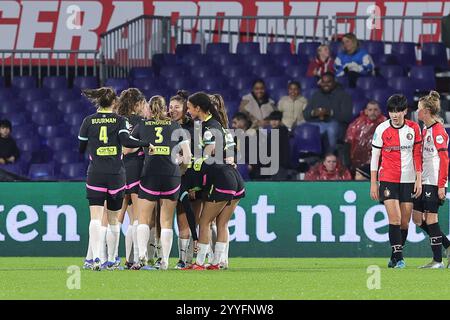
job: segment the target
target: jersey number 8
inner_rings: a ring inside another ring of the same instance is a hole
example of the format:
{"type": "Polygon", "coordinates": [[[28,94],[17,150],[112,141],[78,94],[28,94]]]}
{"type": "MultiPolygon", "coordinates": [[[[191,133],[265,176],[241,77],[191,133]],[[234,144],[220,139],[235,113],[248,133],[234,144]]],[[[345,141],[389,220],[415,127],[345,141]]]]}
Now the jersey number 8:
{"type": "Polygon", "coordinates": [[[102,126],[100,127],[99,140],[101,141],[105,144],[109,143],[108,142],[107,128],[106,126],[102,126]]]}

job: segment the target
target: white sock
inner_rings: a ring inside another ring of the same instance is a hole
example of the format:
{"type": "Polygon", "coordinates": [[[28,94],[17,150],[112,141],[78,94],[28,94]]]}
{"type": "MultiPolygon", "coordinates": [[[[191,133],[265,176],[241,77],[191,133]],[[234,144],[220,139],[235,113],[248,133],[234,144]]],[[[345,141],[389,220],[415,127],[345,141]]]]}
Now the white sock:
{"type": "Polygon", "coordinates": [[[100,258],[100,233],[101,221],[99,220],[91,220],[89,226],[89,241],[91,248],[94,261],[96,258],[100,258]]]}
{"type": "Polygon", "coordinates": [[[106,238],[108,254],[108,261],[113,262],[115,261],[116,255],[116,248],[118,244],[120,237],[120,226],[121,225],[118,224],[114,225],[108,225],[107,229],[106,238]]]}
{"type": "Polygon", "coordinates": [[[196,263],[198,265],[204,265],[205,259],[206,259],[206,255],[209,249],[209,243],[207,244],[198,243],[199,250],[197,254],[196,263]]]}
{"type": "Polygon", "coordinates": [[[189,240],[188,247],[186,253],[186,262],[188,263],[192,263],[194,252],[194,248],[193,244],[194,242],[192,236],[191,236],[189,240]]]}
{"type": "Polygon", "coordinates": [[[216,242],[215,250],[214,255],[215,258],[213,262],[212,260],[212,264],[215,265],[219,264],[222,258],[226,248],[227,243],[225,242],[216,242]]]}
{"type": "Polygon", "coordinates": [[[133,246],[133,236],[132,225],[129,225],[125,236],[125,243],[126,257],[126,261],[129,262],[133,262],[133,250],[132,252],[133,246]]]}
{"type": "Polygon", "coordinates": [[[147,252],[147,245],[149,240],[149,236],[150,232],[149,227],[147,224],[139,224],[137,228],[137,237],[139,256],[138,254],[139,259],[144,256],[146,260],[148,259],[147,252]]]}
{"type": "Polygon", "coordinates": [[[179,254],[180,260],[184,262],[186,262],[186,260],[187,252],[190,240],[188,239],[184,239],[178,238],[179,254]]]}
{"type": "Polygon", "coordinates": [[[118,251],[119,249],[120,238],[121,230],[121,223],[119,222],[117,223],[118,229],[118,236],[115,249],[114,254],[114,259],[118,257],[119,257],[118,251]]]}
{"type": "Polygon", "coordinates": [[[100,258],[102,263],[106,262],[107,260],[107,256],[106,239],[107,229],[109,229],[105,226],[100,226],[100,233],[99,231],[100,237],[100,258]]]}
{"type": "Polygon", "coordinates": [[[162,262],[164,262],[166,266],[168,266],[169,258],[173,242],[173,229],[161,229],[161,240],[160,238],[161,244],[162,258],[162,262]]]}
{"type": "Polygon", "coordinates": [[[135,220],[133,223],[132,228],[132,232],[133,248],[133,252],[134,262],[138,262],[139,258],[139,253],[137,235],[138,220],[135,220]]]}
{"type": "Polygon", "coordinates": [[[216,224],[211,224],[211,230],[210,247],[208,253],[208,262],[211,263],[215,260],[214,257],[215,244],[217,240],[217,228],[216,224]]]}
{"type": "Polygon", "coordinates": [[[222,264],[228,265],[229,246],[229,230],[227,227],[227,239],[225,251],[219,263],[224,263],[222,264]]]}
{"type": "Polygon", "coordinates": [[[148,244],[148,255],[149,259],[154,259],[156,250],[156,228],[154,227],[153,226],[150,230],[150,238],[148,244]]]}
{"type": "Polygon", "coordinates": [[[91,243],[91,238],[89,235],[88,246],[86,257],[85,259],[87,260],[91,260],[93,259],[93,255],[91,243]]]}
{"type": "Polygon", "coordinates": [[[162,258],[161,247],[161,238],[156,238],[156,245],[155,249],[157,258],[162,258]]]}

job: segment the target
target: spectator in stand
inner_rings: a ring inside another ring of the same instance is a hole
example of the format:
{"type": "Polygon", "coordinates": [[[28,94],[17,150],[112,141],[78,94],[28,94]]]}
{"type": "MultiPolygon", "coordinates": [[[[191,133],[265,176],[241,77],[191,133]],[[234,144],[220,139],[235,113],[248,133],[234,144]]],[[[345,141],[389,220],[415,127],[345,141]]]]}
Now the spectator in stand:
{"type": "Polygon", "coordinates": [[[0,164],[11,164],[16,162],[19,157],[19,150],[14,139],[10,135],[12,130],[12,126],[10,121],[5,119],[0,121],[0,164]]]}
{"type": "Polygon", "coordinates": [[[239,111],[247,114],[252,122],[252,127],[256,129],[257,128],[261,128],[269,124],[267,122],[265,119],[269,116],[271,112],[275,110],[275,104],[273,100],[269,98],[266,92],[265,84],[263,80],[259,79],[254,82],[252,86],[252,92],[248,94],[243,97],[240,106],[239,111]]]}
{"type": "Polygon", "coordinates": [[[307,74],[308,77],[314,77],[321,78],[324,73],[328,72],[335,73],[334,64],[334,60],[331,56],[330,49],[328,45],[322,44],[317,49],[317,54],[315,58],[310,63],[308,67],[307,74]]]}
{"type": "Polygon", "coordinates": [[[291,81],[288,85],[288,95],[282,97],[278,103],[278,110],[282,112],[282,121],[285,126],[290,130],[294,126],[298,125],[304,122],[303,112],[306,107],[307,103],[307,99],[301,95],[300,90],[300,84],[296,81],[291,81]]]}
{"type": "Polygon", "coordinates": [[[356,85],[356,81],[359,76],[370,76],[374,75],[374,63],[371,57],[365,49],[359,47],[358,41],[355,35],[351,33],[346,33],[343,37],[342,41],[344,50],[338,54],[335,60],[335,65],[336,75],[339,77],[347,76],[349,85],[353,89],[356,85]]]}
{"type": "Polygon", "coordinates": [[[378,125],[386,120],[386,117],[382,114],[378,102],[371,100],[366,107],[355,120],[351,123],[347,129],[345,140],[350,146],[350,152],[351,170],[354,170],[366,164],[370,164],[371,159],[372,139],[375,130],[378,125]]]}
{"type": "Polygon", "coordinates": [[[355,174],[355,180],[362,181],[366,181],[370,180],[370,164],[366,164],[361,167],[357,168],[355,174]]]}
{"type": "Polygon", "coordinates": [[[276,144],[278,147],[279,169],[277,173],[271,177],[271,180],[287,180],[289,175],[290,163],[290,153],[289,132],[288,128],[282,123],[282,112],[278,111],[274,111],[269,115],[268,120],[269,120],[271,129],[268,133],[267,139],[268,151],[270,158],[276,156],[270,148],[274,130],[278,130],[279,135],[278,140],[276,144]]]}
{"type": "Polygon", "coordinates": [[[340,84],[338,84],[335,80],[334,74],[328,72],[328,73],[323,74],[319,84],[320,89],[314,93],[303,113],[305,120],[319,127],[321,135],[327,134],[328,140],[328,152],[335,152],[337,143],[339,137],[343,136],[344,130],[352,118],[352,101],[351,96],[344,91],[340,84]]]}
{"type": "Polygon", "coordinates": [[[331,153],[327,153],[323,161],[318,163],[312,167],[305,175],[305,180],[313,181],[318,180],[352,180],[352,178],[349,170],[344,167],[340,162],[335,155],[331,153]]]}

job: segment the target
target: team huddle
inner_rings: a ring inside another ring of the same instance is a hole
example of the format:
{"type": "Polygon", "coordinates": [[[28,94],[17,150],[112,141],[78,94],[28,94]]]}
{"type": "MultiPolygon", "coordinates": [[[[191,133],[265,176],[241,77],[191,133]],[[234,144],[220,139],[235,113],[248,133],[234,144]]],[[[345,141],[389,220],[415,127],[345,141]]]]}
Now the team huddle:
{"type": "Polygon", "coordinates": [[[84,268],[95,270],[113,270],[122,268],[118,252],[121,225],[127,212],[130,223],[125,236],[126,269],[137,270],[169,269],[169,257],[172,247],[174,214],[177,213],[179,260],[175,268],[185,270],[217,270],[228,267],[228,223],[241,198],[245,196],[244,182],[235,164],[236,145],[231,134],[227,131],[228,123],[224,102],[221,96],[198,92],[189,96],[186,91],[180,91],[171,98],[168,107],[163,96],[154,96],[147,102],[143,94],[136,88],[125,89],[118,98],[111,87],[83,91],[83,95],[98,108],[96,113],[85,118],[79,131],[80,153],[88,151],[90,162],[87,174],[86,189],[91,218],[89,226],[89,243],[84,268]],[[193,264],[194,251],[197,255],[193,264]]]}
{"type": "Polygon", "coordinates": [[[448,168],[449,164],[448,153],[448,135],[439,116],[440,108],[440,95],[432,90],[428,95],[420,98],[418,106],[418,119],[424,122],[422,133],[418,124],[405,118],[407,111],[407,99],[402,95],[393,95],[388,99],[387,104],[389,119],[379,125],[376,129],[372,140],[371,183],[370,193],[373,200],[380,200],[385,205],[389,220],[389,239],[392,251],[390,260],[388,264],[388,268],[402,268],[406,266],[403,254],[403,249],[407,238],[409,224],[412,216],[413,222],[428,234],[434,260],[420,268],[445,268],[442,259],[442,246],[450,264],[450,241],[440,229],[438,221],[438,209],[445,202],[448,179],[448,168]]]}

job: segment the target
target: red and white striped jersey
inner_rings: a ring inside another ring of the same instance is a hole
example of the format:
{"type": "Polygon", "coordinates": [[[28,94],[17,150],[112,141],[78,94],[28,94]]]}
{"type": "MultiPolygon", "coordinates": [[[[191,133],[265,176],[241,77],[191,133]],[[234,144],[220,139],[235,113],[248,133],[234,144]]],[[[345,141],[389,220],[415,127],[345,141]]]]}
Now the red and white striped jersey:
{"type": "Polygon", "coordinates": [[[379,168],[378,177],[379,181],[399,183],[414,183],[416,178],[416,172],[422,172],[422,152],[420,127],[417,123],[405,119],[405,123],[402,127],[398,128],[393,127],[390,120],[386,120],[377,127],[374,134],[372,142],[373,147],[381,149],[381,164],[379,168]]]}
{"type": "Polygon", "coordinates": [[[448,154],[448,144],[449,142],[448,135],[444,127],[441,123],[435,123],[428,128],[424,127],[422,135],[423,139],[423,163],[422,184],[437,186],[440,188],[447,187],[449,161],[448,154]]]}

